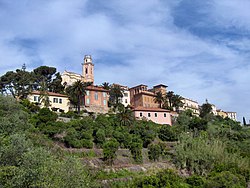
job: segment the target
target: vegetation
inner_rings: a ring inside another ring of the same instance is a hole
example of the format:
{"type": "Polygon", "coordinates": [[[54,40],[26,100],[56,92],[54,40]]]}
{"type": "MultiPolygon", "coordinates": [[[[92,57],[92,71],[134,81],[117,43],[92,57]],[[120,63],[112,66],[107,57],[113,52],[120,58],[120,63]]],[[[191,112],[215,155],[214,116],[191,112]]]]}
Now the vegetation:
{"type": "Polygon", "coordinates": [[[109,187],[208,187],[246,187],[250,180],[250,128],[246,126],[242,127],[239,122],[213,115],[209,104],[202,105],[204,114],[199,117],[193,115],[188,111],[181,112],[173,126],[156,124],[150,121],[133,119],[132,113],[128,108],[117,107],[119,113],[84,117],[73,112],[57,114],[46,108],[39,109],[31,104],[25,99],[19,102],[12,97],[0,96],[0,187],[99,187],[103,180],[110,180],[109,187]],[[167,169],[143,172],[132,172],[124,169],[107,172],[99,166],[100,170],[87,169],[79,159],[89,158],[103,160],[104,164],[115,165],[125,154],[136,166],[141,165],[145,162],[152,163],[162,162],[174,165],[172,170],[167,169]],[[68,122],[58,121],[58,116],[71,117],[68,122]],[[129,153],[119,154],[122,150],[129,153]]]}

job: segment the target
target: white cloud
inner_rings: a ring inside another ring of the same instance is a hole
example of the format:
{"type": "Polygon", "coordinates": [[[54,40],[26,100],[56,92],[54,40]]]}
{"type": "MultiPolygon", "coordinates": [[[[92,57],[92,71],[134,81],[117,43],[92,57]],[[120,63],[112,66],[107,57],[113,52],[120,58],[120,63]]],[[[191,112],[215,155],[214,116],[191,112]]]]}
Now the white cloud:
{"type": "MultiPolygon", "coordinates": [[[[1,8],[0,31],[1,36],[0,43],[0,73],[19,68],[25,62],[30,69],[38,67],[37,61],[47,65],[57,67],[59,71],[67,70],[81,73],[81,64],[84,54],[92,54],[95,65],[96,84],[100,84],[105,81],[114,82],[131,86],[142,83],[150,85],[161,83],[167,84],[170,90],[203,103],[206,98],[220,108],[232,111],[237,110],[241,116],[250,112],[245,106],[249,106],[246,93],[250,91],[246,81],[250,72],[249,67],[240,67],[247,64],[248,55],[241,52],[248,49],[248,38],[243,38],[239,40],[231,40],[226,38],[224,42],[219,43],[215,41],[195,36],[183,28],[179,28],[173,23],[172,9],[179,1],[171,2],[149,0],[139,4],[132,0],[126,1],[111,1],[105,5],[107,9],[95,11],[88,7],[88,1],[77,1],[58,0],[50,2],[38,1],[19,2],[16,6],[9,3],[7,7],[1,8]],[[29,39],[36,42],[35,49],[29,49],[33,54],[27,53],[23,44],[11,43],[14,39],[29,39]],[[235,96],[241,99],[241,101],[235,100],[235,96]],[[238,47],[235,51],[232,47],[238,47]]],[[[216,20],[216,24],[228,27],[229,23],[241,28],[247,28],[249,24],[244,20],[248,15],[246,8],[241,6],[224,1],[216,2],[210,16],[216,20]],[[226,12],[228,8],[233,7],[232,14],[226,12]]]]}

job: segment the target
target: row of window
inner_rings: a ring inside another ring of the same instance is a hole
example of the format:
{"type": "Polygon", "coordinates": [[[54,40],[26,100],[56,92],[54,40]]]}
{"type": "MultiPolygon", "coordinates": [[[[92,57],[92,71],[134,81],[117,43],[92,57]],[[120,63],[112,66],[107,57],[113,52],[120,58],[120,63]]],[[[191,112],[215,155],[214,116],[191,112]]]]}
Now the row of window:
{"type": "MultiPolygon", "coordinates": [[[[98,100],[98,92],[94,92],[96,93],[94,94],[95,100],[98,100]]],[[[87,90],[86,93],[87,97],[88,96],[90,95],[90,91],[87,90]]],[[[105,92],[102,93],[104,98],[105,97],[107,96],[107,93],[105,92]]]]}
{"type": "MultiPolygon", "coordinates": [[[[88,97],[86,100],[87,105],[91,104],[90,103],[90,99],[88,97]]],[[[106,100],[103,100],[103,105],[106,106],[107,102],[106,100]]]]}
{"type": "MultiPolygon", "coordinates": [[[[156,113],[154,113],[154,117],[158,117],[158,114],[156,113]]],[[[140,114],[140,117],[144,116],[143,115],[142,111],[140,114]]],[[[147,117],[151,117],[151,113],[146,114],[149,116],[147,117]]],[[[166,113],[164,113],[164,117],[167,117],[166,113]]]]}
{"type": "MultiPolygon", "coordinates": [[[[58,103],[62,104],[62,99],[60,98],[53,98],[53,103],[58,103]]],[[[36,102],[40,102],[40,100],[39,96],[34,96],[34,101],[36,102]]]]}

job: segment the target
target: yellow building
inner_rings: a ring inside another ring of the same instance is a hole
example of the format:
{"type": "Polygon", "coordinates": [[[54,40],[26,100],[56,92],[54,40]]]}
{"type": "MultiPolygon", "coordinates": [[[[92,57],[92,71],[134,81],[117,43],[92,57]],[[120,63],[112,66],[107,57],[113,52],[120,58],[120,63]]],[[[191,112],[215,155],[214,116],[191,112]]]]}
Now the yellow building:
{"type": "Polygon", "coordinates": [[[198,102],[190,99],[186,98],[183,97],[182,101],[183,103],[183,107],[180,108],[181,111],[188,110],[188,109],[192,111],[194,115],[199,116],[200,112],[199,111],[199,106],[198,102]]]}
{"type": "Polygon", "coordinates": [[[218,115],[224,118],[228,117],[227,113],[220,109],[217,110],[217,115],[218,115]]]}
{"type": "MultiPolygon", "coordinates": [[[[57,93],[51,92],[47,92],[49,99],[50,106],[49,107],[52,111],[61,112],[67,112],[69,111],[70,103],[69,99],[68,99],[67,95],[65,95],[57,93]]],[[[43,105],[45,104],[41,103],[41,92],[39,91],[34,91],[30,93],[27,98],[30,102],[37,103],[41,108],[45,106],[43,105]]]]}

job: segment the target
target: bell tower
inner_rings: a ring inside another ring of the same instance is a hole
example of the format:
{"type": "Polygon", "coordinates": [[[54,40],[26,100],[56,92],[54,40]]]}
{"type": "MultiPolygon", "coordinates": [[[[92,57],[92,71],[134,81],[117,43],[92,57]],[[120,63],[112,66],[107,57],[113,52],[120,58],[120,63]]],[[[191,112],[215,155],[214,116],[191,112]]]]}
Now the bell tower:
{"type": "Polygon", "coordinates": [[[93,85],[94,81],[94,63],[93,65],[91,55],[85,55],[84,58],[84,62],[82,64],[82,71],[83,81],[86,82],[92,82],[93,85]]]}

